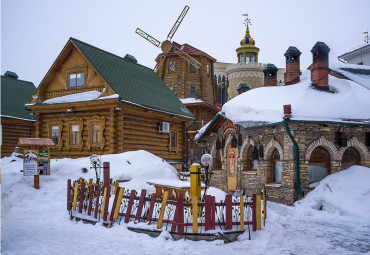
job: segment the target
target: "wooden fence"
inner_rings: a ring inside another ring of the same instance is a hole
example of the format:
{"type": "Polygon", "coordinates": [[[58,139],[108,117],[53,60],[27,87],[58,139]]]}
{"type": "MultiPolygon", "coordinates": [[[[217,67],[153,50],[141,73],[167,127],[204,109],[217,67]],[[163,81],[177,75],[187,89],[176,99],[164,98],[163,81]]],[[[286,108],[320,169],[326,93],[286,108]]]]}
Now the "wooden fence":
{"type": "Polygon", "coordinates": [[[158,229],[165,228],[173,233],[182,234],[190,232],[195,233],[201,233],[208,230],[235,231],[244,231],[246,226],[254,231],[261,229],[261,197],[256,195],[249,197],[245,196],[235,197],[227,194],[224,201],[216,202],[214,196],[208,195],[204,196],[199,202],[195,196],[191,202],[189,197],[186,197],[182,194],[175,199],[173,195],[165,191],[163,197],[156,197],[156,193],[148,194],[146,190],[142,190],[139,192],[135,190],[126,190],[122,187],[119,187],[118,182],[113,183],[111,179],[98,184],[93,183],[92,179],[86,181],[81,178],[73,182],[69,179],[67,183],[67,209],[72,217],[94,222],[104,221],[110,227],[115,223],[121,224],[121,222],[127,223],[131,222],[138,223],[142,222],[148,225],[156,224],[158,229]]]}

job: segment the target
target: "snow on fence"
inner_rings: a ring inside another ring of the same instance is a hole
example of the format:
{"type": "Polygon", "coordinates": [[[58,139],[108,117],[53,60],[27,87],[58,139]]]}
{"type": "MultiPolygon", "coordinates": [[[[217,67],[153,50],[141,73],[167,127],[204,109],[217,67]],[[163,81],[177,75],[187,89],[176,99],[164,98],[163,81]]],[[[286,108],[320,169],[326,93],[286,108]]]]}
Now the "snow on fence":
{"type": "Polygon", "coordinates": [[[165,226],[166,230],[176,234],[193,233],[202,233],[202,231],[218,232],[235,231],[244,231],[246,226],[254,231],[261,229],[261,197],[256,195],[250,197],[246,196],[234,197],[227,194],[224,201],[216,202],[214,196],[206,195],[198,202],[195,196],[192,201],[181,193],[177,198],[165,190],[163,197],[157,197],[155,193],[147,194],[147,190],[141,190],[139,196],[139,192],[135,190],[126,190],[118,185],[118,180],[114,184],[112,180],[97,184],[91,179],[88,182],[81,178],[73,182],[69,179],[67,185],[67,208],[72,218],[80,219],[94,223],[102,221],[110,227],[115,223],[144,223],[148,226],[156,224],[156,229],[161,229],[165,226]]]}

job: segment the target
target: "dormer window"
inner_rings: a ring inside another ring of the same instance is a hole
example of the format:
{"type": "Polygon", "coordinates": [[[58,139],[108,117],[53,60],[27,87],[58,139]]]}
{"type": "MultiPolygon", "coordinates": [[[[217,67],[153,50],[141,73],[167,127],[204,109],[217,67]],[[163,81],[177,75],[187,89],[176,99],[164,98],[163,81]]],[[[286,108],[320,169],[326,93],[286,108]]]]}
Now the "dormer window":
{"type": "Polygon", "coordinates": [[[83,73],[71,73],[73,74],[69,74],[69,86],[70,88],[81,87],[83,86],[83,73]]]}

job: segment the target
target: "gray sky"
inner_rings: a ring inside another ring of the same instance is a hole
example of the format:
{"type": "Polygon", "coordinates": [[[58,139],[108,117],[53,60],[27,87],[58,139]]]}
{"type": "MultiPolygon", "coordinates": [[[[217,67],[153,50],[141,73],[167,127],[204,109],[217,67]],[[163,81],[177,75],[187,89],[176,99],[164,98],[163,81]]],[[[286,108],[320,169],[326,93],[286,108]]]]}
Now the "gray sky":
{"type": "Polygon", "coordinates": [[[310,50],[317,41],[323,41],[331,48],[329,61],[335,61],[338,55],[364,43],[364,31],[370,29],[370,0],[312,0],[308,1],[294,0],[277,0],[203,1],[161,0],[153,1],[145,0],[137,1],[111,0],[107,1],[97,0],[1,0],[1,74],[8,70],[16,72],[22,80],[32,81],[37,87],[70,37],[78,39],[115,54],[122,56],[128,53],[136,57],[140,63],[151,68],[155,66],[155,57],[162,51],[134,33],[137,26],[160,41],[164,40],[186,4],[191,8],[172,40],[181,44],[187,43],[207,53],[221,62],[236,62],[236,50],[245,33],[244,18],[242,14],[247,12],[252,20],[251,34],[260,50],[259,62],[272,63],[279,67],[285,67],[285,60],[283,55],[289,46],[296,46],[301,52],[301,68],[304,69],[311,64],[312,58],[310,50]]]}

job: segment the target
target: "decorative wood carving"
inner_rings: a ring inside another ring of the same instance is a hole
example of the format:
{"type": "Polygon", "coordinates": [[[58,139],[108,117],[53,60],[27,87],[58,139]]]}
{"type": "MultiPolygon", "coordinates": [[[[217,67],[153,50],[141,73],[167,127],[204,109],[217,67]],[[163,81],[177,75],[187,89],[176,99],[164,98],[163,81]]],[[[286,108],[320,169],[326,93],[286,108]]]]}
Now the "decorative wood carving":
{"type": "Polygon", "coordinates": [[[66,146],[68,151],[69,151],[72,149],[76,149],[80,151],[82,150],[83,146],[82,132],[83,130],[83,119],[81,118],[71,118],[66,120],[66,124],[67,124],[66,128],[67,132],[66,146]],[[71,126],[73,125],[79,125],[79,144],[77,145],[72,145],[70,144],[71,132],[71,126]]]}
{"type": "Polygon", "coordinates": [[[105,145],[104,131],[105,129],[105,117],[96,115],[87,120],[88,138],[86,143],[87,147],[90,151],[91,148],[100,148],[102,151],[105,145]],[[97,144],[92,144],[91,141],[93,136],[92,131],[92,125],[94,124],[99,124],[100,126],[100,133],[101,141],[99,145],[97,144]]]}
{"type": "Polygon", "coordinates": [[[63,145],[62,133],[63,129],[63,120],[52,120],[48,122],[48,137],[51,138],[52,138],[52,126],[58,126],[58,145],[53,146],[52,148],[58,148],[60,150],[62,149],[63,145]]]}

